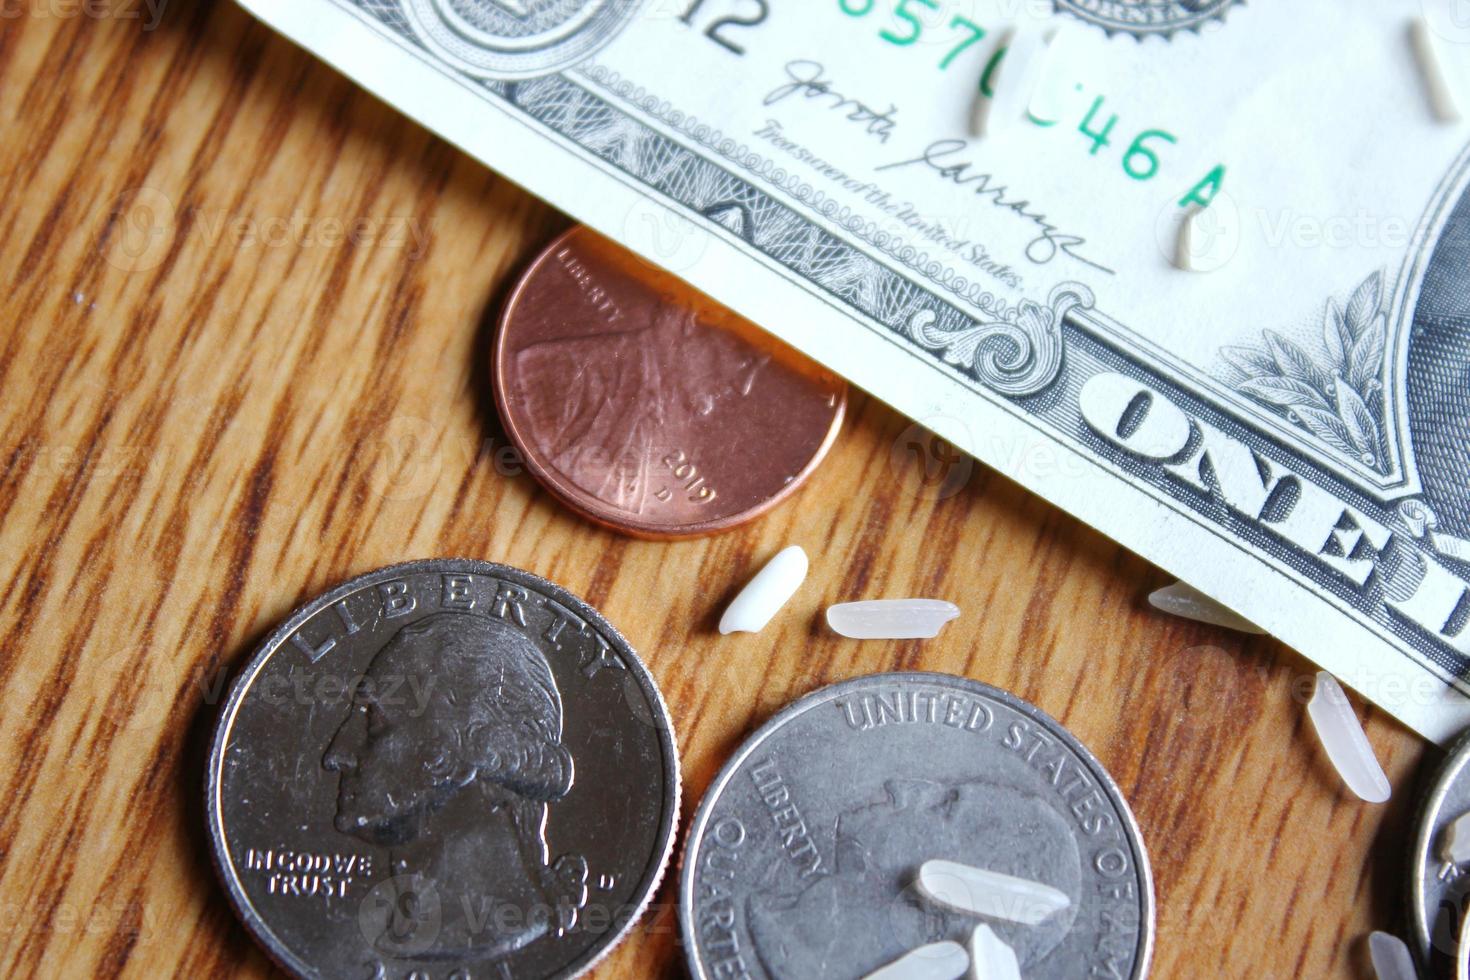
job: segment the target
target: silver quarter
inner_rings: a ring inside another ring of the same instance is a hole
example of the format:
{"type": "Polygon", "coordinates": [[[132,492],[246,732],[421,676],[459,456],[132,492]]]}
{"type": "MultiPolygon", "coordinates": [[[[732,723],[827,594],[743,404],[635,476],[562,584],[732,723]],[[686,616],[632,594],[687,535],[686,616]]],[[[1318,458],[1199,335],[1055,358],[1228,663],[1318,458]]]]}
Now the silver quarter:
{"type": "Polygon", "coordinates": [[[1455,975],[1459,940],[1470,904],[1470,867],[1456,865],[1439,858],[1444,829],[1456,819],[1470,810],[1470,735],[1454,744],[1420,802],[1410,861],[1409,900],[1411,916],[1412,947],[1431,976],[1447,977],[1455,975]]]}
{"type": "Polygon", "coordinates": [[[782,710],[745,743],[714,781],[694,818],[680,869],[680,915],[689,967],[696,980],[742,977],[801,980],[853,980],[925,944],[947,939],[965,943],[982,920],[1012,948],[1026,978],[1145,977],[1153,944],[1154,900],[1148,860],[1136,822],[1116,785],[1097,759],[1054,719],[1006,692],[966,679],[931,673],[895,673],[858,678],[814,692],[782,710]],[[936,858],[1042,884],[1066,894],[1068,905],[1033,926],[1002,915],[971,915],[935,907],[922,897],[914,881],[921,864],[936,858]]]}
{"type": "Polygon", "coordinates": [[[1470,917],[1465,917],[1462,923],[1457,949],[1455,953],[1456,971],[1456,980],[1470,980],[1470,917]]]}
{"type": "Polygon", "coordinates": [[[665,706],[653,679],[627,642],[599,613],[563,589],[525,571],[473,560],[441,559],[388,567],[349,581],[297,610],[266,640],[234,683],[214,736],[207,778],[208,826],[216,865],[236,912],[278,964],[301,977],[542,978],[576,976],[610,950],[646,906],[666,867],[676,824],[680,792],[676,749],[665,706]]]}

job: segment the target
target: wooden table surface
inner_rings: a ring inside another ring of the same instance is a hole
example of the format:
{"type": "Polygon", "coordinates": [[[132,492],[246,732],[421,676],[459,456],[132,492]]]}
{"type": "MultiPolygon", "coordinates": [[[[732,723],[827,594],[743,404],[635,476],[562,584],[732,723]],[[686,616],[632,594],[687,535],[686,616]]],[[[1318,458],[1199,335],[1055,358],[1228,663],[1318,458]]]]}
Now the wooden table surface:
{"type": "MultiPolygon", "coordinates": [[[[1133,805],[1151,854],[1158,901],[1156,977],[1370,976],[1364,936],[1373,927],[1403,931],[1403,878],[1415,783],[1439,753],[1378,710],[1359,711],[1398,793],[1386,807],[1355,802],[1328,766],[1304,718],[1313,667],[1278,643],[1160,616],[1143,600],[1167,579],[1154,568],[984,466],[918,454],[920,434],[889,408],[859,395],[830,459],[798,496],[755,524],[716,538],[672,544],[631,541],[573,518],[513,464],[494,416],[485,356],[496,309],[518,269],[568,220],[398,115],[222,0],[0,0],[0,459],[0,976],[268,975],[273,969],[232,915],[209,864],[201,803],[205,748],[226,680],[287,610],[344,578],[404,559],[454,554],[515,564],[560,582],[601,609],[639,648],[669,700],[683,756],[686,801],[696,802],[733,747],[784,703],[828,682],[886,669],[949,670],[1012,690],[1060,719],[1107,764],[1133,805]],[[817,617],[833,600],[906,595],[949,597],[965,611],[936,642],[857,642],[826,633],[817,617]],[[723,638],[713,631],[720,604],[758,563],[789,542],[808,546],[814,571],[780,619],[761,635],[723,638]]],[[[594,975],[601,977],[683,976],[672,888],[664,884],[653,913],[594,975]]]]}

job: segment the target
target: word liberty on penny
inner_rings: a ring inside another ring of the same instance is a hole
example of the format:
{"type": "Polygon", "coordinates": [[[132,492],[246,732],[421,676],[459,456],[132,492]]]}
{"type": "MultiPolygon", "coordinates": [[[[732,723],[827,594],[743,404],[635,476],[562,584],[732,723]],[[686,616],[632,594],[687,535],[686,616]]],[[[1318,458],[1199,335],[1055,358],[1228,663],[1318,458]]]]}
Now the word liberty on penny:
{"type": "Polygon", "coordinates": [[[568,506],[595,522],[641,537],[686,537],[728,529],[757,517],[791,494],[811,474],[835,438],[845,409],[846,383],[732,313],[584,227],[558,238],[528,269],[505,310],[495,353],[496,393],[503,423],[539,480],[568,506]]]}
{"type": "Polygon", "coordinates": [[[302,977],[572,977],[589,968],[624,935],[649,901],[669,856],[680,795],[676,750],[662,696],[629,644],[597,612],[559,587],[527,572],[479,561],[442,559],[388,567],[345,583],[294,612],[261,646],[234,684],[218,725],[208,767],[208,822],[214,857],[230,899],[248,929],[282,967],[302,977]]]}

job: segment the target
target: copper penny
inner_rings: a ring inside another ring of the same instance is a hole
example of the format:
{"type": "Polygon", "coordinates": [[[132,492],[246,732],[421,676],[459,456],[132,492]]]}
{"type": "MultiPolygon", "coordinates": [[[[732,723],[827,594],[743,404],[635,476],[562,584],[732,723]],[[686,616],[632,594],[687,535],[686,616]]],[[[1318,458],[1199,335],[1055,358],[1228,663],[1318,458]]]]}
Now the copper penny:
{"type": "Polygon", "coordinates": [[[789,496],[811,474],[836,437],[846,405],[846,382],[709,298],[587,228],[576,227],[552,243],[525,272],[504,310],[494,353],[495,391],[503,423],[536,478],[564,503],[595,522],[639,537],[687,537],[725,530],[755,518],[789,496]]]}

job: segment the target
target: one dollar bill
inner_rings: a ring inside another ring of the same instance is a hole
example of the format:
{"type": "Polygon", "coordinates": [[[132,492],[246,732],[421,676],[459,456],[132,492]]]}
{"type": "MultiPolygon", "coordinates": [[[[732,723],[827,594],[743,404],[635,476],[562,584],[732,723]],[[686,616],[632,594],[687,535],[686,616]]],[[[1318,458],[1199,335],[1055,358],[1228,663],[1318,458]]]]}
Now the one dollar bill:
{"type": "Polygon", "coordinates": [[[1228,0],[647,0],[240,0],[251,11],[406,113],[527,188],[704,290],[948,439],[1291,644],[1426,736],[1443,741],[1470,724],[1470,165],[1460,107],[1470,114],[1470,23],[1428,1],[1239,3],[1228,0]]]}

